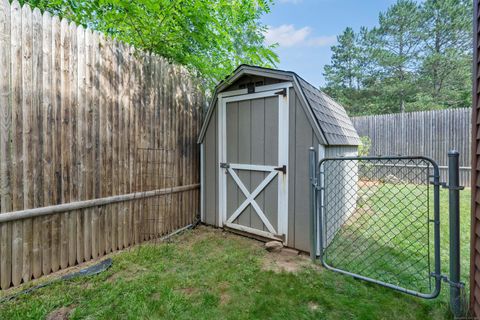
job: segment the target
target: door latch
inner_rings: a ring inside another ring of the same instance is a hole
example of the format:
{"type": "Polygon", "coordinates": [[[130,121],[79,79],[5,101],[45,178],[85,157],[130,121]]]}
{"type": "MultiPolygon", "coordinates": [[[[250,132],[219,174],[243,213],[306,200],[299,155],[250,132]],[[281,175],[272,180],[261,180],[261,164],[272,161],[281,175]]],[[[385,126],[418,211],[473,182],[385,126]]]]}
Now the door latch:
{"type": "Polygon", "coordinates": [[[287,170],[287,169],[286,165],[282,165],[284,166],[274,168],[274,170],[282,172],[284,174],[286,174],[287,170]]]}
{"type": "Polygon", "coordinates": [[[228,163],[220,163],[220,168],[228,169],[230,166],[228,163]]]}

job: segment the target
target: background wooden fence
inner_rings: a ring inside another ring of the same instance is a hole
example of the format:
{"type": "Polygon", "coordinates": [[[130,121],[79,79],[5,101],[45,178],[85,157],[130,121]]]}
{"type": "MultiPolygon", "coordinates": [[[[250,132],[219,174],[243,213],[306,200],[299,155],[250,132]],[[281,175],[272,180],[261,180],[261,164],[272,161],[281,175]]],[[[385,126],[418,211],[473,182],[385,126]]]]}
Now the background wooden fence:
{"type": "Polygon", "coordinates": [[[367,136],[371,138],[372,144],[369,155],[423,155],[431,158],[439,164],[442,178],[446,182],[447,174],[446,167],[448,163],[447,154],[450,149],[457,149],[460,153],[460,171],[461,185],[470,186],[471,170],[470,166],[471,156],[470,148],[471,144],[471,108],[453,109],[407,113],[356,117],[351,119],[360,136],[367,136]]]}
{"type": "Polygon", "coordinates": [[[0,209],[0,287],[4,289],[41,276],[168,233],[194,222],[199,208],[199,152],[195,140],[200,127],[203,98],[193,79],[184,68],[173,65],[158,56],[137,52],[131,47],[92,31],[25,6],[21,7],[17,1],[0,0],[0,209]]]}

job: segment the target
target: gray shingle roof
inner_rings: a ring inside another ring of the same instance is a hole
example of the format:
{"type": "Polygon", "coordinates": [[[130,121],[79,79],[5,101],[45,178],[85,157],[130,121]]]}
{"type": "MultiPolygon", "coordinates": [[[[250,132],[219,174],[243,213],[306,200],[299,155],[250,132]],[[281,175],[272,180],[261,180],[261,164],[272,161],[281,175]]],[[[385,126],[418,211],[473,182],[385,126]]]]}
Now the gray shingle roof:
{"type": "Polygon", "coordinates": [[[311,120],[312,125],[318,125],[316,131],[321,130],[319,134],[323,136],[326,145],[350,145],[355,146],[360,145],[360,139],[353,125],[344,108],[330,97],[303,79],[293,72],[247,65],[241,65],[228,77],[217,85],[215,92],[198,140],[199,144],[203,141],[209,121],[213,113],[217,94],[226,88],[231,83],[243,74],[254,74],[274,78],[296,82],[300,90],[299,94],[303,95],[307,104],[305,107],[310,109],[313,116],[307,115],[311,120]]]}
{"type": "Polygon", "coordinates": [[[325,136],[329,145],[359,145],[360,141],[359,137],[351,121],[344,108],[330,97],[300,77],[296,75],[301,88],[319,125],[325,136]]]}

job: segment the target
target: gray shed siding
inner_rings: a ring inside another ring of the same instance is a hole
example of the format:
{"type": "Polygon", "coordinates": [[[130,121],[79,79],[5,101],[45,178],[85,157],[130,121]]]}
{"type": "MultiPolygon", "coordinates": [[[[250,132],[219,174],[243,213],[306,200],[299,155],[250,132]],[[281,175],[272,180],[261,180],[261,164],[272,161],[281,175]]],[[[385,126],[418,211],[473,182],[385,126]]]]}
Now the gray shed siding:
{"type": "MultiPolygon", "coordinates": [[[[302,105],[303,101],[294,88],[289,88],[289,145],[288,174],[289,178],[288,193],[288,233],[287,246],[308,252],[310,247],[309,231],[310,211],[308,159],[308,148],[314,146],[318,152],[319,141],[302,105]]],[[[204,148],[204,215],[203,222],[209,225],[219,226],[218,215],[218,146],[217,141],[218,137],[217,124],[218,119],[217,102],[215,102],[214,109],[203,140],[204,148]]],[[[325,157],[333,157],[356,153],[358,146],[325,146],[325,157]]],[[[226,91],[238,88],[238,83],[234,83],[226,91]]],[[[266,79],[266,83],[271,82],[266,79]]]]}
{"type": "MultiPolygon", "coordinates": [[[[250,163],[258,165],[278,165],[278,96],[227,103],[226,125],[227,129],[227,163],[250,163]]],[[[278,213],[277,202],[278,186],[276,177],[256,198],[257,203],[276,230],[278,226],[277,211],[278,213]]],[[[227,174],[227,220],[246,199],[231,176],[227,174]]],[[[252,207],[248,206],[239,217],[235,219],[234,223],[260,230],[267,231],[262,221],[252,207]]],[[[259,171],[253,171],[241,170],[237,172],[240,179],[248,190],[253,190],[265,179],[266,173],[259,171]]]]}
{"type": "MultiPolygon", "coordinates": [[[[329,223],[326,227],[325,241],[324,246],[330,243],[337,232],[356,209],[358,181],[358,165],[357,161],[343,161],[341,162],[330,162],[325,167],[325,193],[324,197],[325,201],[325,212],[324,216],[327,215],[324,219],[329,223]]],[[[358,148],[353,146],[327,146],[325,150],[325,157],[329,158],[347,156],[356,156],[358,152],[358,148]]]]}
{"type": "MultiPolygon", "coordinates": [[[[288,240],[287,245],[294,248],[305,251],[310,251],[310,205],[308,157],[308,150],[312,145],[318,152],[319,141],[310,125],[294,89],[290,89],[289,114],[289,195],[288,240]]],[[[349,155],[356,155],[358,150],[358,146],[325,146],[325,157],[337,157],[349,155]]],[[[342,170],[337,177],[351,189],[357,182],[351,179],[346,170],[342,170]]],[[[351,196],[344,205],[332,208],[335,212],[349,215],[348,209],[352,207],[352,201],[356,200],[351,196]]]]}
{"type": "Polygon", "coordinates": [[[329,157],[329,158],[333,157],[352,156],[356,156],[358,153],[358,147],[356,146],[326,146],[325,148],[326,154],[325,152],[325,157],[329,157]]]}
{"type": "Polygon", "coordinates": [[[218,167],[219,166],[218,159],[218,147],[217,141],[218,137],[217,130],[217,118],[218,114],[216,108],[215,110],[208,127],[204,143],[204,163],[205,171],[204,175],[205,179],[204,192],[205,197],[204,202],[204,223],[211,225],[217,226],[219,225],[218,216],[218,167]]]}
{"type": "Polygon", "coordinates": [[[289,207],[288,214],[288,237],[287,246],[295,248],[305,251],[309,251],[309,221],[310,217],[308,155],[308,149],[312,146],[318,146],[319,143],[303,109],[300,104],[301,103],[294,89],[290,89],[289,114],[289,192],[288,203],[289,207]]]}

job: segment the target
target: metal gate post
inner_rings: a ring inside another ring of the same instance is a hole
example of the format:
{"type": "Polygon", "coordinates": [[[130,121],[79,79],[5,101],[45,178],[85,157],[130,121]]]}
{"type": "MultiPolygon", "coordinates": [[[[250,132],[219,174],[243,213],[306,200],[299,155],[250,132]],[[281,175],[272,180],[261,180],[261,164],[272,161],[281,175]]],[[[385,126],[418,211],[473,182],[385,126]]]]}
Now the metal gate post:
{"type": "Polygon", "coordinates": [[[449,231],[450,253],[450,273],[449,277],[450,287],[450,298],[451,310],[455,318],[462,316],[462,310],[460,290],[462,285],[460,282],[460,241],[459,192],[462,188],[459,184],[459,153],[455,150],[448,151],[448,167],[449,177],[448,181],[449,197],[449,231]]]}
{"type": "Polygon", "coordinates": [[[317,214],[316,205],[316,186],[317,182],[316,167],[316,153],[314,148],[310,146],[309,151],[309,163],[310,185],[310,258],[314,263],[316,259],[316,212],[317,214]]]}

